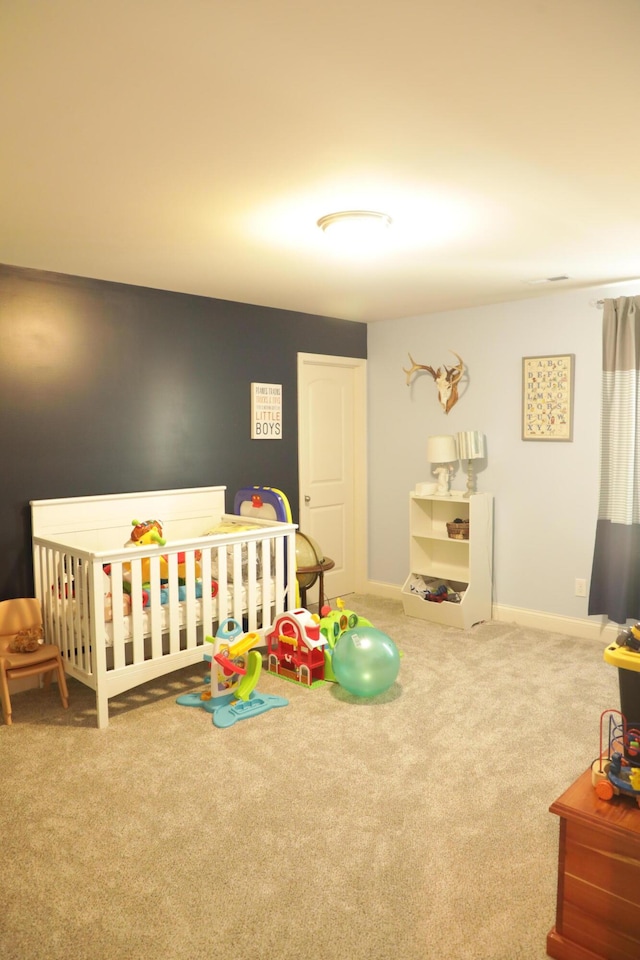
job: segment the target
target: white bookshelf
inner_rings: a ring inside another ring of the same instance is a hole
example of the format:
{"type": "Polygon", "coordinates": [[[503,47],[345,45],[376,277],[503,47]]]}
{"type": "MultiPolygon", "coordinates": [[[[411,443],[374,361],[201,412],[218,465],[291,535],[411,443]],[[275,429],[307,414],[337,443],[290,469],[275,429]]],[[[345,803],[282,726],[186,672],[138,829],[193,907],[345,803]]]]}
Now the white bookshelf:
{"type": "Polygon", "coordinates": [[[448,496],[410,494],[410,571],[402,590],[404,613],[410,616],[449,625],[467,628],[478,622],[491,619],[492,595],[493,517],[493,495],[485,493],[464,497],[461,491],[454,491],[448,496]],[[461,595],[461,603],[428,601],[410,591],[409,584],[413,575],[420,575],[444,580],[461,595]],[[469,540],[450,539],[446,524],[457,519],[469,520],[469,540]]]}

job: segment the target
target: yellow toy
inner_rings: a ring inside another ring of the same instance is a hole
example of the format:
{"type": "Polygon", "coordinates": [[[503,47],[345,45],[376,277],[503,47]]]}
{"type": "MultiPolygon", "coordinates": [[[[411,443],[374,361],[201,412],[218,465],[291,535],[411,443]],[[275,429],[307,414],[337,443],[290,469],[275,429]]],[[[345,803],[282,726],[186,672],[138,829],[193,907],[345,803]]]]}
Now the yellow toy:
{"type": "MultiPolygon", "coordinates": [[[[148,520],[144,521],[132,520],[133,529],[130,538],[125,547],[135,547],[153,545],[164,546],[167,542],[163,535],[162,523],[157,520],[148,520]]],[[[141,560],[141,573],[143,585],[150,582],[150,559],[145,557],[141,560]]],[[[177,555],[178,565],[178,578],[182,583],[186,578],[186,571],[185,554],[182,552],[177,555]]],[[[163,554],[160,558],[160,580],[166,582],[169,578],[169,571],[168,558],[163,554]]],[[[201,569],[198,560],[200,554],[196,554],[195,574],[198,579],[201,575],[201,569]]],[[[130,564],[124,566],[125,577],[130,576],[130,564]]]]}

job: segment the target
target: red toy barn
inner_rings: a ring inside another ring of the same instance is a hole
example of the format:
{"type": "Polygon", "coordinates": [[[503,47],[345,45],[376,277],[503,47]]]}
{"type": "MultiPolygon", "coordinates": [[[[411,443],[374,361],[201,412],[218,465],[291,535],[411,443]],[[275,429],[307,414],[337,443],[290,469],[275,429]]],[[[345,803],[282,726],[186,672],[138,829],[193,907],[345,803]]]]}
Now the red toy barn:
{"type": "Polygon", "coordinates": [[[304,608],[280,615],[276,620],[271,631],[267,636],[267,668],[270,672],[310,686],[316,681],[324,680],[324,650],[327,640],[320,633],[318,618],[304,608]]]}

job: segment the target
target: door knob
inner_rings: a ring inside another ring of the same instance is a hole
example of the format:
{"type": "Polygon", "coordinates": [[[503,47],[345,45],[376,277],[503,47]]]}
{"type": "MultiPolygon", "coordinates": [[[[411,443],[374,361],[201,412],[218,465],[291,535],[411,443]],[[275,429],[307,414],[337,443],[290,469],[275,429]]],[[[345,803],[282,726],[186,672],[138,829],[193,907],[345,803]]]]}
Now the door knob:
{"type": "Polygon", "coordinates": [[[305,503],[310,503],[311,499],[309,495],[305,495],[304,499],[305,503]]]}

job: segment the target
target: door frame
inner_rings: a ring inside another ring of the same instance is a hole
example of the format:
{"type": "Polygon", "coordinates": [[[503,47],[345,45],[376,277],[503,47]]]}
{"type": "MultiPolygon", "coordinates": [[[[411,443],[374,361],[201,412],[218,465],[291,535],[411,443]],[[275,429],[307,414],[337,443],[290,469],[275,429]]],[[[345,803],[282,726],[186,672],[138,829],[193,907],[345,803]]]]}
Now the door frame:
{"type": "Polygon", "coordinates": [[[302,488],[300,429],[303,401],[301,388],[303,367],[316,366],[331,366],[354,369],[354,433],[353,466],[354,488],[353,492],[354,512],[354,571],[355,591],[365,593],[368,580],[368,544],[367,529],[368,507],[367,462],[368,447],[367,436],[367,358],[361,358],[305,353],[298,353],[297,369],[298,419],[298,456],[299,520],[302,515],[304,500],[304,492],[302,488]]]}

